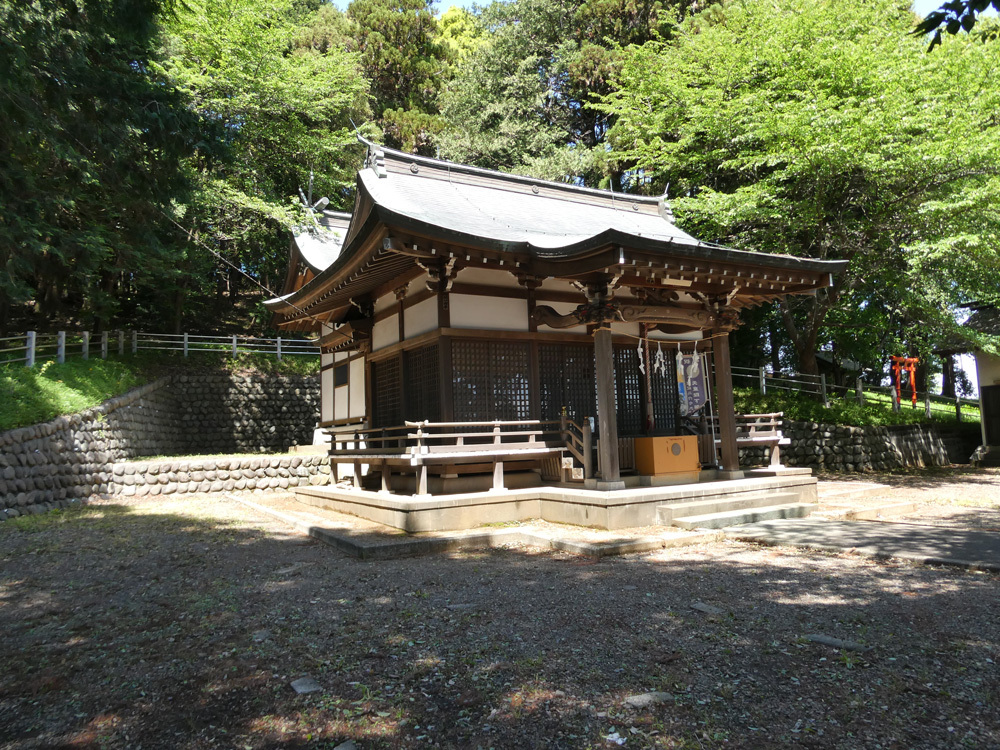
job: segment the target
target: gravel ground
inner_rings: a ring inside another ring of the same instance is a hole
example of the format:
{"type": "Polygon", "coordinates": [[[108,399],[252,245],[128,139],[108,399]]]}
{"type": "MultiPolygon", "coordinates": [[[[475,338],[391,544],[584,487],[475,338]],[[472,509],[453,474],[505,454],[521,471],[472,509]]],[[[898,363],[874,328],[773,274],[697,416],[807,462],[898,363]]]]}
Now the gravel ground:
{"type": "MultiPolygon", "coordinates": [[[[382,562],[360,563],[240,504],[207,495],[155,501],[107,501],[73,511],[0,523],[0,748],[332,748],[350,739],[359,747],[559,748],[995,748],[1000,747],[1000,576],[725,541],[599,561],[520,547],[382,562]],[[832,648],[807,639],[815,633],[852,642],[865,651],[832,648]],[[298,696],[289,683],[307,675],[322,689],[298,696]],[[632,708],[625,698],[655,691],[645,708],[632,708]]],[[[902,480],[889,492],[928,492],[921,505],[959,511],[978,501],[987,512],[998,508],[1000,476],[950,472],[902,480]]]]}

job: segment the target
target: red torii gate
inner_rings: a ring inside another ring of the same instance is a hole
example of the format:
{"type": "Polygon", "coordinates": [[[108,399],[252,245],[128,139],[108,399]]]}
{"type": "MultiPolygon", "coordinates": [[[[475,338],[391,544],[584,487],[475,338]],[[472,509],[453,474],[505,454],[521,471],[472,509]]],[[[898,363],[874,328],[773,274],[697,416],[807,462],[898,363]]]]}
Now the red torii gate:
{"type": "Polygon", "coordinates": [[[891,356],[892,366],[895,382],[897,405],[900,401],[901,387],[901,376],[903,372],[908,373],[913,407],[915,408],[917,403],[916,376],[916,367],[920,360],[915,357],[909,357],[891,356]]]}

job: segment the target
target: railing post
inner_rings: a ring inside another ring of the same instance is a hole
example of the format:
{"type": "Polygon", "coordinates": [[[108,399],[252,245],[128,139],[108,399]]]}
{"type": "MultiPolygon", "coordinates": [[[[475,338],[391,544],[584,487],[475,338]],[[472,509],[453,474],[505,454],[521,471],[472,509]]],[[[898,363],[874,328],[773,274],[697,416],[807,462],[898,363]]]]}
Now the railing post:
{"type": "Polygon", "coordinates": [[[584,461],[584,475],[585,479],[593,478],[592,439],[591,417],[584,417],[582,432],[583,455],[584,461]]]}
{"type": "Polygon", "coordinates": [[[57,342],[56,361],[59,365],[65,362],[65,346],[66,336],[65,331],[57,331],[57,342]]]}
{"type": "Polygon", "coordinates": [[[131,353],[136,354],[138,350],[138,335],[137,331],[133,330],[131,336],[131,353]]]}
{"type": "Polygon", "coordinates": [[[183,335],[183,355],[185,358],[188,357],[189,347],[189,335],[186,331],[183,335]]]}
{"type": "Polygon", "coordinates": [[[759,388],[761,395],[766,395],[766,375],[764,366],[760,366],[759,371],[759,388]]]}
{"type": "Polygon", "coordinates": [[[956,418],[957,421],[960,422],[962,421],[961,408],[961,402],[960,397],[956,396],[955,400],[956,418]]]}
{"type": "Polygon", "coordinates": [[[924,398],[925,416],[928,421],[931,417],[931,404],[929,392],[926,392],[924,398]]]}
{"type": "Polygon", "coordinates": [[[237,354],[237,335],[234,334],[232,337],[232,357],[235,358],[237,354]]]}
{"type": "Polygon", "coordinates": [[[90,335],[89,331],[82,331],[82,357],[85,361],[89,359],[89,353],[90,335]]]}
{"type": "Polygon", "coordinates": [[[118,330],[118,352],[119,356],[124,356],[124,347],[125,335],[123,330],[118,330]]]}
{"type": "Polygon", "coordinates": [[[281,337],[279,335],[276,340],[276,357],[279,362],[282,358],[281,337]]]}
{"type": "Polygon", "coordinates": [[[821,395],[824,407],[828,408],[830,407],[827,390],[826,374],[821,372],[820,377],[820,381],[821,395]]]}
{"type": "Polygon", "coordinates": [[[864,395],[863,384],[863,379],[859,376],[856,380],[856,399],[857,403],[863,405],[865,401],[864,395]]]}
{"type": "Polygon", "coordinates": [[[493,429],[494,439],[494,444],[501,444],[500,429],[499,425],[495,424],[493,429]]]}
{"type": "Polygon", "coordinates": [[[107,331],[103,331],[101,334],[101,358],[106,360],[108,356],[108,341],[109,337],[107,331]]]}
{"type": "Polygon", "coordinates": [[[898,413],[900,410],[900,406],[895,385],[890,385],[890,391],[892,403],[892,410],[898,413]]]}
{"type": "Polygon", "coordinates": [[[25,363],[26,367],[31,368],[35,366],[36,352],[36,345],[37,333],[34,331],[27,331],[26,336],[26,344],[25,363]]]}

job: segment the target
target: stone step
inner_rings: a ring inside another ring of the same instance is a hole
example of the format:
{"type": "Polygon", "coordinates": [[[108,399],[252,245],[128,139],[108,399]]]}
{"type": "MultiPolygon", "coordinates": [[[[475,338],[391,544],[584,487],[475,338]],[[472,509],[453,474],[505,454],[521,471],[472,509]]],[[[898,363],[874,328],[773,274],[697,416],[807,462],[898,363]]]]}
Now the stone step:
{"type": "Polygon", "coordinates": [[[786,503],[775,505],[712,513],[702,515],[673,518],[673,525],[687,530],[700,529],[716,529],[770,520],[790,518],[805,518],[818,506],[814,504],[802,503],[786,503]]]}
{"type": "Polygon", "coordinates": [[[799,496],[796,491],[778,490],[770,491],[744,492],[698,500],[660,505],[657,509],[657,523],[661,525],[671,525],[674,519],[680,517],[697,516],[729,511],[742,510],[765,506],[798,502],[799,496]]]}

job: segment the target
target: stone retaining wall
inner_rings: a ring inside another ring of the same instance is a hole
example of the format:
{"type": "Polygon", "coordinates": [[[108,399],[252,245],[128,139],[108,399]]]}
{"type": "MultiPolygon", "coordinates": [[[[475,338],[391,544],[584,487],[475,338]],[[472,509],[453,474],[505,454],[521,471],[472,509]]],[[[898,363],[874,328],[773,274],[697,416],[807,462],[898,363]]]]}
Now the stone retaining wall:
{"type": "MultiPolygon", "coordinates": [[[[781,448],[782,464],[836,472],[856,472],[945,465],[955,462],[967,461],[973,447],[966,452],[963,435],[932,425],[899,425],[880,427],[861,427],[841,426],[818,423],[785,421],[783,433],[792,443],[781,448]]],[[[760,466],[768,461],[765,448],[740,449],[740,461],[742,466],[760,466]]]]}
{"type": "Polygon", "coordinates": [[[97,495],[169,494],[173,492],[228,490],[282,488],[309,482],[327,484],[330,470],[328,456],[291,457],[287,456],[134,463],[128,461],[142,456],[286,451],[292,445],[310,443],[317,418],[320,394],[316,376],[241,376],[222,373],[167,376],[81,413],[0,434],[0,518],[64,506],[97,495]]]}

